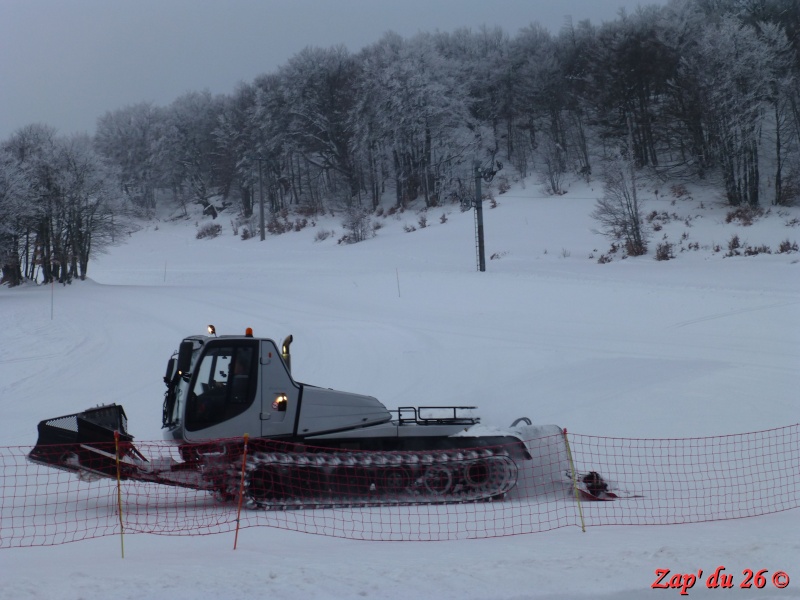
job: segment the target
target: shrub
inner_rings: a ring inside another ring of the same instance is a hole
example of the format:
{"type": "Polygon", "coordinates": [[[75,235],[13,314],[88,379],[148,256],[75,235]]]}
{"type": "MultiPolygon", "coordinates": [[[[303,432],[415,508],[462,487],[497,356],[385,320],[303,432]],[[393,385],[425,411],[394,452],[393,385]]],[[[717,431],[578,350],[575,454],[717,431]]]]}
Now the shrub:
{"type": "Polygon", "coordinates": [[[314,239],[315,242],[320,242],[325,240],[334,235],[334,231],[324,230],[326,229],[321,229],[316,232],[314,239]]]}
{"type": "Polygon", "coordinates": [[[427,226],[427,218],[425,214],[424,213],[419,216],[418,223],[420,229],[426,228],[427,226]]]}
{"type": "Polygon", "coordinates": [[[304,217],[312,217],[317,215],[318,211],[317,207],[313,204],[301,204],[296,210],[298,214],[304,217]]]}
{"type": "Polygon", "coordinates": [[[288,221],[280,219],[276,213],[273,213],[270,218],[266,225],[266,230],[271,234],[277,235],[282,234],[291,229],[291,225],[288,221]]]}
{"type": "Polygon", "coordinates": [[[796,252],[800,251],[797,242],[791,242],[787,239],[780,243],[778,248],[777,253],[787,253],[796,252]]]}
{"type": "Polygon", "coordinates": [[[213,238],[217,237],[222,231],[222,226],[217,223],[207,223],[199,228],[196,235],[196,239],[200,239],[213,238]]]}
{"type": "Polygon", "coordinates": [[[738,235],[734,234],[731,238],[728,243],[728,252],[726,256],[736,256],[740,255],[741,242],[738,235]]]}
{"type": "Polygon", "coordinates": [[[657,244],[655,255],[655,260],[660,261],[664,261],[669,260],[675,258],[673,251],[673,244],[667,242],[657,244]]]}
{"type": "Polygon", "coordinates": [[[626,243],[626,252],[628,256],[639,256],[643,255],[647,253],[647,246],[642,242],[638,242],[635,240],[628,240],[626,243]]]}
{"type": "Polygon", "coordinates": [[[355,205],[348,208],[343,221],[342,225],[347,233],[340,241],[340,243],[357,243],[365,240],[375,235],[370,214],[364,207],[355,205]]]}
{"type": "Polygon", "coordinates": [[[764,245],[756,246],[754,247],[747,245],[743,252],[745,256],[754,256],[760,254],[771,254],[771,250],[768,246],[764,245]]]}
{"type": "Polygon", "coordinates": [[[446,214],[444,213],[442,213],[439,220],[441,224],[443,224],[447,223],[448,220],[446,214]]]}
{"type": "Polygon", "coordinates": [[[752,207],[747,206],[743,207],[739,207],[727,213],[725,221],[726,223],[730,223],[737,221],[744,226],[748,226],[752,225],[753,221],[759,217],[763,216],[764,212],[760,207],[752,207]]]}
{"type": "Polygon", "coordinates": [[[497,183],[498,193],[502,195],[507,192],[510,188],[510,184],[508,179],[505,175],[498,178],[497,183]]]}
{"type": "Polygon", "coordinates": [[[670,191],[672,195],[676,198],[680,198],[688,195],[688,191],[684,184],[676,184],[671,187],[670,191]]]}

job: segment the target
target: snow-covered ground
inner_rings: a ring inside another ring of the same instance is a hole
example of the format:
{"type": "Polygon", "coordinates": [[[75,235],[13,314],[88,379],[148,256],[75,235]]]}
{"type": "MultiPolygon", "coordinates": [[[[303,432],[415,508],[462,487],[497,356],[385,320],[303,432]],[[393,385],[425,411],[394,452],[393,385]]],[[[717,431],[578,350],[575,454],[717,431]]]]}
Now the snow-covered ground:
{"type": "MultiPolygon", "coordinates": [[[[643,188],[644,213],[658,212],[649,255],[597,264],[610,242],[592,232],[596,225],[589,216],[600,187],[576,182],[566,196],[543,198],[535,185],[515,186],[484,211],[488,271],[477,273],[473,215],[451,206],[429,211],[424,230],[415,211],[374,219],[383,225],[374,239],[350,246],[339,245],[340,217],[325,216],[303,231],[242,242],[222,216],[223,234],[214,240],[195,240],[196,221],[154,221],[90,264],[90,282],[0,290],[0,446],[33,445],[39,420],[114,401],[125,406],[131,432],[140,440],[159,440],[164,364],[181,339],[214,323],[219,333],[239,333],[252,326],[256,335],[279,339],[293,333],[293,374],[299,381],[373,395],[388,405],[475,404],[484,424],[503,427],[522,415],[542,424],[555,423],[576,433],[624,437],[694,437],[754,431],[797,423],[797,375],[800,364],[800,253],[776,254],[781,241],[800,242],[800,209],[776,209],[750,226],[727,222],[715,191],[695,189],[677,199],[668,186],[643,188]],[[771,247],[773,254],[723,258],[735,233],[744,245],[771,247]],[[677,259],[658,263],[652,255],[665,234],[677,259]],[[337,232],[324,241],[314,241],[321,228],[337,232]]],[[[743,569],[785,570],[792,579],[787,589],[708,590],[698,584],[688,594],[694,597],[800,598],[800,510],[753,518],[681,526],[567,528],[533,535],[453,542],[366,542],[317,536],[263,527],[242,530],[235,553],[232,534],[179,538],[150,535],[127,535],[123,561],[117,536],[57,546],[0,550],[0,599],[43,598],[197,599],[234,597],[427,599],[624,598],[679,595],[679,590],[651,590],[658,569],[709,574],[721,564],[740,584],[743,569]]]]}

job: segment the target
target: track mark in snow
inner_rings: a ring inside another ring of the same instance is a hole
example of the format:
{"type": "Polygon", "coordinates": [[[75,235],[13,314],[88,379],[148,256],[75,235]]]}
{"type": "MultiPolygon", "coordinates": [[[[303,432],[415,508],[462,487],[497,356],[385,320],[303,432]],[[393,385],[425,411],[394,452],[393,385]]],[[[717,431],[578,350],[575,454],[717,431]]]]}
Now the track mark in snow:
{"type": "Polygon", "coordinates": [[[715,314],[679,322],[672,325],[672,328],[680,328],[704,322],[748,313],[800,304],[800,301],[793,301],[789,302],[784,302],[754,307],[740,309],[738,310],[715,314]]]}

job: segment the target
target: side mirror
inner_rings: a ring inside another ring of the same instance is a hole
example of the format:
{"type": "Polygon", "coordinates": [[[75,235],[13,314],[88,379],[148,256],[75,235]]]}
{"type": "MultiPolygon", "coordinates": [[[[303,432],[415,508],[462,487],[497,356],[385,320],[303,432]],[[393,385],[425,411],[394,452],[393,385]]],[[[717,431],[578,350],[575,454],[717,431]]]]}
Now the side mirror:
{"type": "Polygon", "coordinates": [[[182,341],[179,347],[177,363],[178,374],[181,376],[187,375],[191,366],[191,360],[193,348],[193,343],[190,341],[182,341]]]}

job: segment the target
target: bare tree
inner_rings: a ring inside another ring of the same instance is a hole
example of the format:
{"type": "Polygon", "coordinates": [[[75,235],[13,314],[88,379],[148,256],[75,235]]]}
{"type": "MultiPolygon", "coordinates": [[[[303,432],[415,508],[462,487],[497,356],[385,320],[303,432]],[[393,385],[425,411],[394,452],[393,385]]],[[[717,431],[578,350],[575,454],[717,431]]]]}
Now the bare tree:
{"type": "Polygon", "coordinates": [[[540,178],[546,187],[547,193],[554,195],[561,195],[565,193],[564,186],[564,181],[566,177],[565,154],[563,147],[552,136],[546,135],[541,151],[544,168],[540,178]]]}
{"type": "Polygon", "coordinates": [[[342,241],[348,243],[357,243],[365,240],[373,236],[374,232],[369,210],[365,207],[354,204],[347,208],[342,224],[343,228],[347,233],[342,241]]]}
{"type": "Polygon", "coordinates": [[[603,176],[604,190],[602,198],[598,199],[591,216],[600,223],[600,232],[610,238],[623,241],[628,255],[633,256],[644,255],[648,250],[636,190],[636,173],[632,158],[618,151],[606,164],[603,176]]]}

